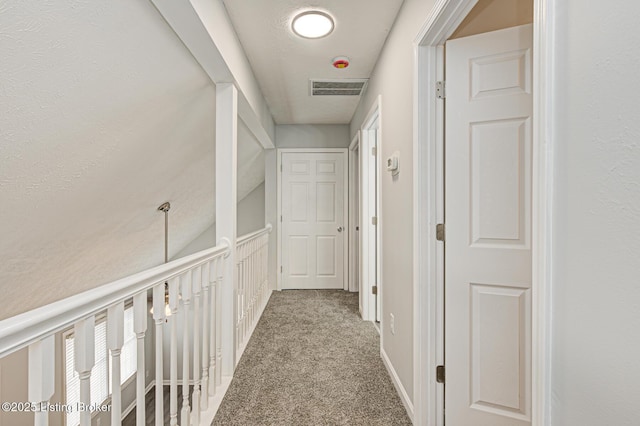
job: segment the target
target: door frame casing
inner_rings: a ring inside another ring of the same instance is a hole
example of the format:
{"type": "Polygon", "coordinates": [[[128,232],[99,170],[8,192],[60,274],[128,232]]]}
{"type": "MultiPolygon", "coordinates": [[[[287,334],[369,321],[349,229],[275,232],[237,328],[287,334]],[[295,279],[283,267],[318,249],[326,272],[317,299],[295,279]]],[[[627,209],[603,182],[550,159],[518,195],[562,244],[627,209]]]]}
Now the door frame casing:
{"type": "MultiPolygon", "coordinates": [[[[436,98],[436,82],[444,79],[444,44],[479,0],[439,0],[414,40],[413,176],[413,223],[415,235],[413,248],[414,296],[414,425],[440,426],[444,424],[444,389],[435,382],[436,366],[444,364],[444,246],[436,242],[435,225],[444,221],[444,104],[436,98]]],[[[555,0],[534,0],[533,41],[533,102],[532,231],[532,426],[549,424],[550,389],[551,303],[551,266],[552,192],[553,113],[554,32],[552,15],[555,9],[555,0]]]]}
{"type": "MultiPolygon", "coordinates": [[[[382,311],[382,296],[384,289],[381,282],[382,272],[381,260],[383,248],[381,236],[382,218],[380,205],[381,201],[381,191],[380,184],[381,176],[380,157],[382,142],[382,100],[380,94],[375,99],[360,128],[360,141],[359,145],[361,182],[359,194],[360,200],[360,231],[359,235],[360,241],[360,280],[362,284],[361,298],[363,307],[362,316],[363,320],[376,322],[376,311],[382,311]],[[369,177],[372,167],[375,174],[375,212],[377,219],[377,225],[372,225],[371,219],[370,198],[371,194],[369,177]],[[370,155],[372,146],[370,136],[371,131],[377,131],[376,146],[376,156],[370,155]],[[375,268],[371,264],[371,255],[372,245],[377,248],[374,256],[375,262],[375,268]],[[374,280],[378,286],[377,299],[372,293],[374,280]],[[371,128],[377,123],[376,129],[371,128]]],[[[379,315],[382,325],[382,315],[379,315]]],[[[382,346],[382,332],[381,337],[381,348],[382,346]]]]}
{"type": "MultiPolygon", "coordinates": [[[[346,225],[348,222],[348,185],[349,167],[347,154],[349,149],[343,148],[279,148],[277,152],[277,218],[282,218],[282,155],[285,153],[333,153],[342,154],[344,170],[343,177],[343,220],[346,225]]],[[[282,288],[282,220],[280,220],[277,232],[277,269],[277,290],[281,292],[282,288]]],[[[343,226],[345,233],[343,240],[343,278],[346,282],[349,279],[348,274],[348,266],[349,260],[348,249],[349,231],[348,226],[343,226]]]]}
{"type": "MultiPolygon", "coordinates": [[[[352,292],[360,292],[360,279],[359,272],[355,267],[360,263],[355,261],[359,256],[360,252],[359,247],[355,245],[359,238],[359,232],[355,230],[359,223],[358,219],[360,208],[360,196],[355,197],[359,192],[359,186],[360,168],[356,167],[360,157],[360,137],[361,133],[359,130],[352,140],[349,146],[348,156],[349,162],[349,280],[348,285],[345,285],[345,290],[352,292]],[[354,154],[357,149],[358,155],[354,154]]],[[[362,309],[361,302],[360,303],[360,309],[362,309]]]]}

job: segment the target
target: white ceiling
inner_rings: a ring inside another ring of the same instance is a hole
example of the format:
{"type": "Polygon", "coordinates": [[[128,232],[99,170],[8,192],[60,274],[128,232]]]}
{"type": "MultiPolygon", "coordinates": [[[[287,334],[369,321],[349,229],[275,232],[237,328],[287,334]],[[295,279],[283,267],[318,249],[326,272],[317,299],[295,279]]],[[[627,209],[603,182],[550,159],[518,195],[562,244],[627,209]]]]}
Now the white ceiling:
{"type": "Polygon", "coordinates": [[[403,0],[331,0],[310,2],[302,0],[278,0],[266,1],[244,0],[223,0],[238,36],[244,48],[260,86],[277,124],[346,124],[350,122],[360,97],[348,96],[310,97],[308,79],[368,78],[374,66],[403,0]],[[313,40],[300,38],[290,31],[291,20],[297,13],[310,9],[324,10],[335,18],[335,31],[327,37],[313,40]],[[340,70],[332,68],[331,59],[337,56],[346,56],[350,58],[350,67],[340,70]]]}

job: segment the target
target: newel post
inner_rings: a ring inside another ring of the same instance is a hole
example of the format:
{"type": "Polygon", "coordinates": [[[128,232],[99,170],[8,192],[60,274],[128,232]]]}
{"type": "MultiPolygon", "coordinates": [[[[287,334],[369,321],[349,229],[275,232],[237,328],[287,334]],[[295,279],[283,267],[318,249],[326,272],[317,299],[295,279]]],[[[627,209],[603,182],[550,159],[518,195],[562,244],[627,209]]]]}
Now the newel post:
{"type": "Polygon", "coordinates": [[[223,263],[223,269],[221,287],[221,317],[222,375],[232,375],[236,364],[236,344],[234,331],[237,305],[235,302],[236,258],[235,248],[237,235],[236,231],[237,175],[237,147],[238,93],[233,83],[224,83],[216,85],[216,213],[216,235],[218,243],[227,242],[230,247],[230,252],[223,263]]]}

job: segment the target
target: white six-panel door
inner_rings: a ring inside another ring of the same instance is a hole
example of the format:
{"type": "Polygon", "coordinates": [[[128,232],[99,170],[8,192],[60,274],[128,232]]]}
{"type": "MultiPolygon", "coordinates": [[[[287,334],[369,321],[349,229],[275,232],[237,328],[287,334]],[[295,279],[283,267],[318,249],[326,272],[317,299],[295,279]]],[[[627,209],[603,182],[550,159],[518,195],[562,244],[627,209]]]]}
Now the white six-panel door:
{"type": "Polygon", "coordinates": [[[445,398],[445,422],[452,426],[529,426],[531,417],[531,262],[532,66],[532,25],[527,25],[449,41],[446,45],[445,231],[445,361],[446,371],[445,398]]]}
{"type": "Polygon", "coordinates": [[[282,289],[343,289],[345,276],[345,247],[347,235],[345,209],[345,154],[332,152],[282,152],[281,198],[282,226],[282,289]]]}

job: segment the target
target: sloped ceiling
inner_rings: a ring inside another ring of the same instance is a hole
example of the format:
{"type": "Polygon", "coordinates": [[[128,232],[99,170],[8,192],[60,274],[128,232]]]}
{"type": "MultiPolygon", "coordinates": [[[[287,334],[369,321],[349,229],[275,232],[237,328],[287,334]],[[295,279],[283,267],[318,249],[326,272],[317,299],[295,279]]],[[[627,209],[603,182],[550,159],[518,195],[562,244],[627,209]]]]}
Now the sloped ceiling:
{"type": "MultiPolygon", "coordinates": [[[[171,253],[176,253],[214,222],[215,166],[215,87],[149,1],[98,2],[25,0],[4,0],[0,6],[0,140],[0,290],[6,302],[0,305],[0,320],[159,264],[163,261],[164,216],[156,210],[163,201],[171,201],[171,253]]],[[[239,184],[245,195],[259,183],[257,165],[247,182],[239,184]]],[[[242,155],[259,162],[255,147],[250,145],[242,155]]]]}

